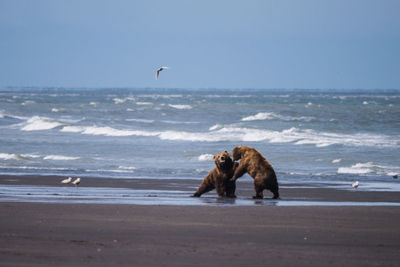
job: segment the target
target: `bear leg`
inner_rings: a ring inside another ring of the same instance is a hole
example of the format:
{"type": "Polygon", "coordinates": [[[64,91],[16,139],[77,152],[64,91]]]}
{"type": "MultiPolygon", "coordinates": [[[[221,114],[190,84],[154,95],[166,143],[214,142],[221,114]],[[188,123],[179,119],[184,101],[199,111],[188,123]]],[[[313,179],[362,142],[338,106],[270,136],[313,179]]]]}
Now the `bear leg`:
{"type": "Polygon", "coordinates": [[[233,177],[229,180],[233,182],[235,181],[242,176],[247,172],[247,168],[246,168],[245,164],[241,164],[241,161],[238,166],[235,170],[233,177]]]}
{"type": "Polygon", "coordinates": [[[256,194],[256,195],[252,197],[255,199],[262,199],[263,197],[263,191],[265,188],[264,189],[264,184],[262,180],[261,181],[258,179],[254,179],[254,186],[256,194]]]}
{"type": "Polygon", "coordinates": [[[214,186],[202,183],[198,189],[192,196],[195,197],[199,197],[203,194],[208,192],[214,189],[214,186]]]}
{"type": "Polygon", "coordinates": [[[263,188],[255,186],[256,195],[252,197],[254,198],[252,199],[263,199],[263,188]]]}
{"type": "Polygon", "coordinates": [[[228,182],[226,186],[226,196],[232,198],[236,198],[235,192],[236,186],[237,185],[233,182],[228,182]]]}
{"type": "Polygon", "coordinates": [[[223,184],[217,184],[216,186],[216,190],[219,197],[224,197],[226,196],[225,187],[223,184]]]}
{"type": "Polygon", "coordinates": [[[273,196],[274,194],[273,199],[279,199],[280,197],[279,196],[279,192],[277,191],[273,191],[272,190],[273,196]]]}
{"type": "Polygon", "coordinates": [[[271,191],[273,194],[273,199],[279,199],[279,187],[276,181],[274,181],[276,182],[271,185],[267,186],[267,189],[271,191]]]}

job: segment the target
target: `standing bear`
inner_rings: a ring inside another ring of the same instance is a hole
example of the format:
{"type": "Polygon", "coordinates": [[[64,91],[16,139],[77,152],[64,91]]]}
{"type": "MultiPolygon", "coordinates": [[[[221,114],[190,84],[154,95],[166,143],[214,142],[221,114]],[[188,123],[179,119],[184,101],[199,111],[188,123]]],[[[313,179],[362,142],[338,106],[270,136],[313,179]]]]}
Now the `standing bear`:
{"type": "Polygon", "coordinates": [[[203,180],[198,189],[194,194],[193,197],[199,197],[203,194],[209,192],[215,188],[219,197],[228,197],[235,198],[235,192],[236,186],[235,181],[230,180],[233,176],[235,170],[238,165],[238,163],[233,162],[229,155],[228,151],[224,151],[214,156],[214,160],[216,167],[208,173],[208,174],[203,180]]]}
{"type": "Polygon", "coordinates": [[[236,146],[232,151],[231,155],[234,161],[241,159],[236,169],[231,181],[235,181],[247,172],[254,180],[254,184],[256,195],[252,198],[263,199],[263,190],[266,189],[270,190],[273,194],[274,199],[279,199],[279,188],[276,175],[274,170],[270,163],[264,158],[262,154],[255,149],[250,147],[244,146],[236,146]]]}

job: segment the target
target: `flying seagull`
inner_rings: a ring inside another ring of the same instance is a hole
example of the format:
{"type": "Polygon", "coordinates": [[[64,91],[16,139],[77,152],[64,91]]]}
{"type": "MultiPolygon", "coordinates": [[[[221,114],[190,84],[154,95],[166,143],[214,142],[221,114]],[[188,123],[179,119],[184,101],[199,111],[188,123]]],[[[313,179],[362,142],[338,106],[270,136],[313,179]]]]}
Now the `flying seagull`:
{"type": "Polygon", "coordinates": [[[71,182],[72,178],[73,177],[68,177],[68,178],[61,181],[62,184],[67,184],[71,182]]]}
{"type": "Polygon", "coordinates": [[[162,70],[167,69],[169,69],[169,67],[165,66],[163,66],[159,68],[156,72],[156,78],[155,76],[156,80],[158,80],[159,74],[162,70]]]}

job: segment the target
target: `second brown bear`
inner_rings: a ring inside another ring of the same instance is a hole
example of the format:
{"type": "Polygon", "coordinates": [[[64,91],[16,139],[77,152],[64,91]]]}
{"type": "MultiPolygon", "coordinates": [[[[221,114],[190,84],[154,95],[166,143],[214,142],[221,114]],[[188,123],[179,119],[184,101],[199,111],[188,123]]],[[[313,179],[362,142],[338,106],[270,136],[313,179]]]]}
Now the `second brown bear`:
{"type": "Polygon", "coordinates": [[[266,189],[270,190],[273,194],[274,199],[279,199],[279,188],[276,175],[274,170],[270,163],[264,158],[262,154],[255,149],[250,147],[244,146],[236,146],[232,151],[231,155],[234,161],[241,159],[239,165],[236,169],[231,181],[235,181],[247,172],[254,180],[254,187],[257,194],[252,198],[256,198],[263,199],[263,190],[266,189]]]}
{"type": "Polygon", "coordinates": [[[235,170],[238,165],[238,163],[233,162],[229,155],[228,151],[224,151],[214,156],[214,160],[216,167],[211,171],[208,174],[203,180],[198,189],[194,194],[193,197],[199,197],[203,194],[209,192],[215,188],[219,197],[236,197],[235,194],[236,185],[235,181],[231,181],[235,170]]]}

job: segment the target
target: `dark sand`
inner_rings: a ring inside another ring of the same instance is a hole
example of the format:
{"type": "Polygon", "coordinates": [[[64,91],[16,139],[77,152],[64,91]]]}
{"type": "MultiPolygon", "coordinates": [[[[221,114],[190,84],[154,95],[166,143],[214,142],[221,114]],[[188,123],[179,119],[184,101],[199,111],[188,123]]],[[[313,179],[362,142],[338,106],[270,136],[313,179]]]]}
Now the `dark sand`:
{"type": "MultiPolygon", "coordinates": [[[[21,203],[0,202],[0,266],[256,266],[399,266],[400,258],[400,207],[290,207],[256,206],[226,207],[111,205],[21,203]]],[[[327,189],[299,189],[294,187],[282,189],[282,197],[302,197],[331,201],[399,201],[399,193],[350,191],[327,189]]],[[[200,181],[187,181],[177,180],[176,185],[155,180],[141,181],[137,179],[127,180],[84,179],[85,186],[94,186],[161,189],[165,187],[188,188],[196,187],[200,181]]],[[[58,186],[60,177],[26,177],[0,176],[0,184],[29,184],[58,186]]],[[[238,194],[251,195],[252,189],[249,183],[239,184],[238,194]]]]}

